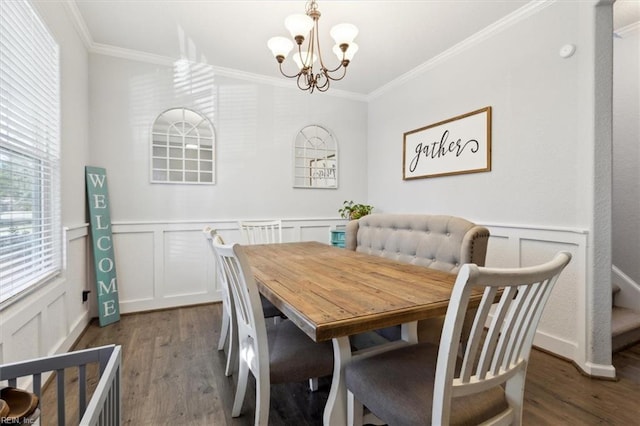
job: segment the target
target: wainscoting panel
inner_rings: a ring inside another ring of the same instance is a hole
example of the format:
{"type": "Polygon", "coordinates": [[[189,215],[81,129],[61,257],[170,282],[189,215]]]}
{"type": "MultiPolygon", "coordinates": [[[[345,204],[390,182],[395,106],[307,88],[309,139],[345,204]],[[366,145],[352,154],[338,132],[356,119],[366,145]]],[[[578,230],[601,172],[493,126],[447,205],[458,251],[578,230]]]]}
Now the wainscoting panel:
{"type": "MultiPolygon", "coordinates": [[[[82,302],[82,291],[90,287],[87,280],[87,270],[88,236],[86,223],[65,230],[64,241],[63,270],[60,276],[23,295],[0,311],[0,363],[8,363],[33,358],[37,358],[68,351],[72,344],[80,335],[89,321],[89,305],[82,302]]],[[[25,387],[30,384],[25,382],[25,387]]]]}
{"type": "MultiPolygon", "coordinates": [[[[242,236],[235,220],[213,220],[211,221],[169,222],[118,222],[112,224],[120,307],[120,313],[126,313],[221,301],[220,287],[217,278],[214,259],[202,232],[206,226],[216,229],[227,243],[243,243],[242,236]]],[[[330,240],[330,230],[346,222],[341,219],[285,219],[283,223],[283,242],[302,241],[320,241],[328,244],[330,240]]]]}
{"type": "Polygon", "coordinates": [[[133,302],[152,302],[155,296],[154,279],[154,232],[140,232],[135,231],[127,233],[114,233],[113,237],[119,298],[121,305],[124,301],[133,302]]]}
{"type": "Polygon", "coordinates": [[[66,310],[65,295],[61,295],[48,305],[44,314],[46,315],[45,322],[48,326],[48,330],[43,337],[44,339],[43,346],[49,348],[58,347],[64,343],[69,331],[69,327],[67,315],[65,314],[66,310]]]}
{"type": "Polygon", "coordinates": [[[193,296],[198,297],[206,297],[213,294],[218,288],[213,276],[207,276],[207,263],[213,262],[213,257],[207,247],[203,233],[199,230],[193,231],[172,231],[164,232],[163,242],[164,246],[163,254],[164,276],[162,281],[161,294],[167,298],[177,298],[193,296]]]}
{"type": "Polygon", "coordinates": [[[37,358],[42,352],[42,347],[44,336],[42,329],[42,312],[35,312],[31,315],[26,317],[24,322],[16,329],[10,333],[11,346],[7,355],[9,359],[15,359],[19,357],[30,358],[37,358]],[[35,342],[33,338],[35,336],[39,337],[35,342]]]}
{"type": "Polygon", "coordinates": [[[533,345],[579,363],[584,357],[584,346],[587,317],[584,306],[587,295],[588,277],[586,266],[587,246],[587,232],[580,230],[555,229],[513,226],[485,225],[489,228],[491,235],[489,242],[486,265],[493,267],[519,267],[535,265],[548,261],[559,251],[569,251],[572,255],[572,260],[562,274],[555,286],[544,312],[533,345]]]}

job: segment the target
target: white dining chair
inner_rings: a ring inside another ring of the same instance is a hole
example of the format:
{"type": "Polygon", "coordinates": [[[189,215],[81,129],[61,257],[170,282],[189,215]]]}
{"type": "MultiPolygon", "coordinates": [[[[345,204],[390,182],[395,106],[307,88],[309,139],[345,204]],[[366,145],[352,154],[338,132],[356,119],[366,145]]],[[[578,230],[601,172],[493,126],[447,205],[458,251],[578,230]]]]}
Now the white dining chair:
{"type": "Polygon", "coordinates": [[[537,266],[511,269],[485,268],[470,264],[463,265],[455,282],[445,320],[439,346],[428,343],[420,343],[406,346],[366,358],[355,359],[345,367],[345,378],[348,391],[348,416],[350,425],[361,425],[363,421],[363,406],[384,423],[396,426],[465,424],[500,425],[521,425],[526,370],[535,332],[546,302],[559,275],[571,259],[571,254],[561,251],[551,261],[537,266]],[[481,290],[483,295],[468,336],[462,336],[463,324],[472,291],[481,290]],[[460,341],[466,338],[467,343],[463,352],[460,341]],[[491,317],[489,328],[484,330],[490,313],[491,317]]]}
{"type": "Polygon", "coordinates": [[[269,323],[268,327],[263,314],[259,291],[246,256],[240,245],[223,245],[213,240],[213,246],[220,260],[230,288],[236,313],[239,350],[238,382],[231,416],[239,417],[246,394],[249,371],[256,379],[255,425],[267,426],[269,416],[270,384],[303,381],[311,378],[331,375],[333,371],[333,350],[331,342],[315,343],[290,320],[283,320],[277,323],[269,323]]]}
{"type": "MultiPolygon", "coordinates": [[[[282,243],[282,220],[278,220],[258,221],[238,221],[238,225],[243,237],[244,243],[249,244],[265,244],[282,243]]],[[[276,323],[284,316],[274,305],[261,295],[261,300],[265,318],[273,318],[276,323]]],[[[309,387],[312,392],[318,390],[318,381],[316,377],[309,380],[309,387]]]]}
{"type": "Polygon", "coordinates": [[[203,230],[208,244],[216,260],[216,268],[218,279],[221,285],[222,303],[222,307],[220,336],[217,350],[223,350],[228,337],[229,340],[227,359],[225,369],[225,375],[230,377],[237,362],[237,346],[235,329],[236,325],[235,314],[232,303],[230,290],[216,252],[213,246],[214,240],[219,244],[224,244],[222,237],[218,234],[216,230],[206,226],[203,230]]]}
{"type": "Polygon", "coordinates": [[[244,243],[249,244],[259,244],[282,243],[282,220],[270,220],[268,221],[238,221],[238,225],[244,238],[244,243]]]}

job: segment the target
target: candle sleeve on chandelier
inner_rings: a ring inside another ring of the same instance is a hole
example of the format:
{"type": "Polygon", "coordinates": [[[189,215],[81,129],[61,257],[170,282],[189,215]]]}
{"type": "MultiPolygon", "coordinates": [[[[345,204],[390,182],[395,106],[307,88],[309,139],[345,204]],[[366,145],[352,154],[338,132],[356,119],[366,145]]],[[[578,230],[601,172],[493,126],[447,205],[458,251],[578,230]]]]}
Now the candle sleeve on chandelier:
{"type": "MultiPolygon", "coordinates": [[[[352,42],[348,45],[348,49],[344,53],[344,59],[350,61],[352,60],[359,47],[357,44],[352,42]]],[[[334,45],[332,50],[338,59],[341,61],[343,60],[343,53],[339,44],[334,45]]]]}

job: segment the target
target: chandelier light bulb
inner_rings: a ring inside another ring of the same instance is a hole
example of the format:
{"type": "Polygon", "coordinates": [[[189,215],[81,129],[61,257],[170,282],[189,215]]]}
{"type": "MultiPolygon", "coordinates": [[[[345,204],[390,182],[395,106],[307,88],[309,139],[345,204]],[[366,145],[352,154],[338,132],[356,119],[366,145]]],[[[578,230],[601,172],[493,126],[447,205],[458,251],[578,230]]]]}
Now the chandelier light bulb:
{"type": "Polygon", "coordinates": [[[293,48],[293,43],[290,39],[283,37],[278,36],[273,38],[269,39],[267,44],[273,55],[277,58],[280,56],[284,58],[286,58],[289,53],[293,48]]]}
{"type": "Polygon", "coordinates": [[[306,38],[309,33],[314,26],[314,22],[312,18],[304,14],[296,14],[288,16],[285,20],[285,26],[290,33],[293,38],[301,37],[306,38]]]}
{"type": "Polygon", "coordinates": [[[335,25],[335,26],[331,28],[330,33],[331,37],[333,38],[337,45],[346,44],[351,44],[357,35],[359,31],[355,25],[346,23],[335,25]]]}

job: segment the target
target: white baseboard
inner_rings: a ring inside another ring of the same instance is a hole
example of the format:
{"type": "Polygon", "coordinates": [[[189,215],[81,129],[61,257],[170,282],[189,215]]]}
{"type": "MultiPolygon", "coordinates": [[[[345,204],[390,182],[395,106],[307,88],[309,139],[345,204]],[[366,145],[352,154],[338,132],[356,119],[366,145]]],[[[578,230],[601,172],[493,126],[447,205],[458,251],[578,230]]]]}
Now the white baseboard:
{"type": "Polygon", "coordinates": [[[616,371],[614,365],[608,365],[598,364],[587,362],[583,365],[578,365],[586,375],[593,377],[609,379],[616,379],[616,371]]]}
{"type": "Polygon", "coordinates": [[[568,340],[542,332],[538,330],[535,335],[533,344],[534,346],[543,350],[554,354],[562,358],[573,360],[580,359],[577,355],[577,347],[576,342],[568,340]]]}

